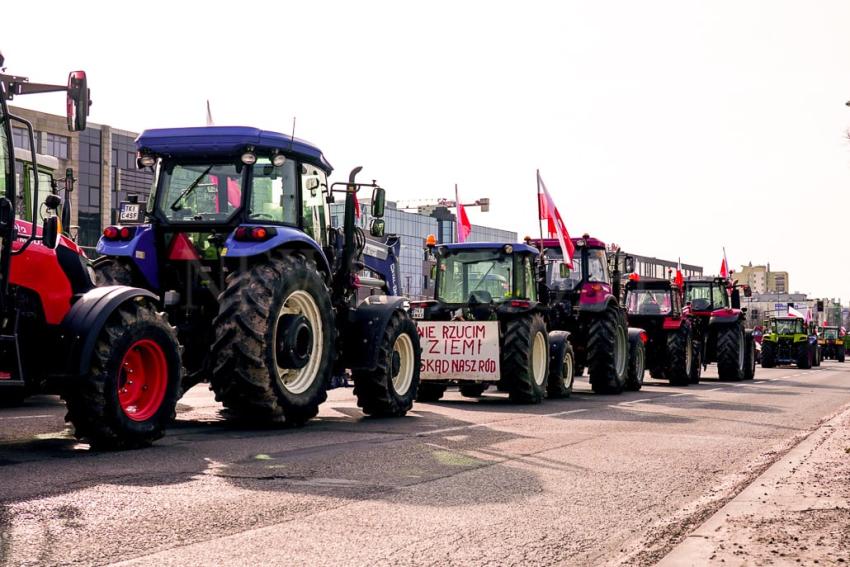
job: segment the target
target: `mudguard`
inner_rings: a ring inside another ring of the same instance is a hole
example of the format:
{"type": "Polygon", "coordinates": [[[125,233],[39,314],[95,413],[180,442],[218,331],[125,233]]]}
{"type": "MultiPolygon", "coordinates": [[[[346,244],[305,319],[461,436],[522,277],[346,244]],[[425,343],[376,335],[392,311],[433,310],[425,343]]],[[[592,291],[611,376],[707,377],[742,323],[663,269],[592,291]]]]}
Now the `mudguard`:
{"type": "Polygon", "coordinates": [[[295,228],[284,226],[268,226],[260,224],[242,224],[241,227],[262,227],[275,230],[276,234],[267,240],[259,242],[235,240],[234,233],[229,234],[221,253],[224,258],[243,258],[261,255],[277,248],[300,248],[308,250],[317,264],[318,269],[326,275],[331,273],[330,266],[326,257],[319,244],[302,231],[295,228]]]}
{"type": "Polygon", "coordinates": [[[373,370],[377,365],[377,358],[379,350],[380,341],[392,316],[397,312],[405,312],[404,305],[407,300],[403,297],[383,296],[368,296],[352,313],[346,331],[346,336],[342,343],[346,345],[343,352],[343,367],[350,369],[373,370]]]}
{"type": "Polygon", "coordinates": [[[65,375],[82,376],[89,372],[92,353],[99,335],[110,315],[121,305],[129,301],[144,298],[156,303],[158,299],[156,295],[147,290],[125,286],[106,286],[95,288],[84,294],[75,302],[61,324],[61,331],[65,346],[65,365],[61,370],[65,375]]]}
{"type": "Polygon", "coordinates": [[[96,251],[100,254],[111,257],[127,257],[131,259],[152,289],[159,289],[159,284],[156,247],[154,240],[154,231],[152,226],[148,225],[135,226],[135,233],[131,239],[126,241],[118,240],[107,240],[101,236],[97,244],[96,251]]]}
{"type": "Polygon", "coordinates": [[[630,345],[635,343],[636,340],[641,340],[645,344],[647,341],[647,337],[646,333],[643,329],[630,327],[628,329],[628,340],[630,345]]]}
{"type": "Polygon", "coordinates": [[[709,325],[724,324],[732,324],[737,323],[740,319],[740,314],[737,312],[732,312],[728,314],[722,314],[712,315],[709,320],[709,325]]]}
{"type": "Polygon", "coordinates": [[[570,333],[567,331],[550,331],[548,335],[549,339],[549,377],[560,377],[562,373],[562,367],[564,359],[564,353],[569,340],[570,333]]]}

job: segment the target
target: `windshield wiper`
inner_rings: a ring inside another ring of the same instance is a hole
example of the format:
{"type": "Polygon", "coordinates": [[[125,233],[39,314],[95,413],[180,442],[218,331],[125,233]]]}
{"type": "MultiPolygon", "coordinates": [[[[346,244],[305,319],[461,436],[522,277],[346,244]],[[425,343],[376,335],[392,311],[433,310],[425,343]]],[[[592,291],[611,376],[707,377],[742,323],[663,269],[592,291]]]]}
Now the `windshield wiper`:
{"type": "Polygon", "coordinates": [[[182,209],[182,204],[179,203],[192,192],[200,183],[206,175],[210,172],[214,165],[211,165],[184,190],[180,194],[171,205],[170,208],[173,211],[177,211],[182,209]]]}

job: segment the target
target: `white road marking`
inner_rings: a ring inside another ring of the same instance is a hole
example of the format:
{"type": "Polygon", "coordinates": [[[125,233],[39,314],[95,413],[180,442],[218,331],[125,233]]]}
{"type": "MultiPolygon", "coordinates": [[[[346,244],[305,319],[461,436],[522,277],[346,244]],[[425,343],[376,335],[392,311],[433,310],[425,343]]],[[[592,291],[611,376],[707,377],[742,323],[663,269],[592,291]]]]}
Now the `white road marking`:
{"type": "Polygon", "coordinates": [[[494,422],[482,423],[459,426],[440,429],[418,433],[415,437],[421,437],[425,436],[438,435],[468,429],[493,426],[501,422],[512,421],[515,419],[524,419],[532,417],[555,417],[579,413],[589,411],[585,408],[571,410],[546,414],[522,414],[511,418],[498,420],[494,422]]]}
{"type": "Polygon", "coordinates": [[[669,397],[676,397],[687,396],[691,394],[684,392],[683,393],[671,394],[670,393],[669,397]]]}
{"type": "Polygon", "coordinates": [[[617,405],[627,405],[639,403],[643,402],[652,401],[650,400],[652,399],[648,398],[646,399],[631,400],[629,401],[621,402],[617,405]]]}
{"type": "Polygon", "coordinates": [[[44,414],[42,415],[34,415],[18,416],[0,417],[0,420],[27,419],[31,419],[42,418],[54,417],[48,414],[44,414]]]}
{"type": "Polygon", "coordinates": [[[723,389],[722,387],[717,387],[712,389],[706,390],[706,392],[710,392],[719,391],[723,389]]]}

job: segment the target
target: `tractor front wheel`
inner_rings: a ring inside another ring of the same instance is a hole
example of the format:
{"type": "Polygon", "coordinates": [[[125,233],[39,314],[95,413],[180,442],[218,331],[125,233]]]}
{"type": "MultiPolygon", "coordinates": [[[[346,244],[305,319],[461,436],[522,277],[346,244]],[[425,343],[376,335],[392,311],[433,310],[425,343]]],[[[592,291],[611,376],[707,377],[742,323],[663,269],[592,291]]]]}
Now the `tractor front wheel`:
{"type": "Polygon", "coordinates": [[[458,385],[461,396],[468,398],[480,398],[488,388],[490,384],[474,383],[462,383],[458,385]]]}
{"type": "Polygon", "coordinates": [[[211,385],[219,401],[239,418],[300,425],[317,415],[320,404],[325,401],[333,368],[336,331],[329,291],[314,262],[298,254],[275,254],[243,271],[228,275],[226,288],[219,298],[219,312],[214,321],[215,339],[211,348],[213,359],[211,385]]]}
{"type": "Polygon", "coordinates": [[[636,335],[629,338],[629,364],[627,376],[625,383],[625,389],[629,391],[639,391],[642,387],[644,381],[646,353],[645,345],[640,336],[636,335]]]}
{"type": "Polygon", "coordinates": [[[839,363],[844,363],[845,361],[845,354],[846,350],[844,345],[841,345],[837,347],[837,356],[836,358],[839,363]]]}
{"type": "Polygon", "coordinates": [[[772,368],[776,366],[776,356],[777,352],[776,343],[769,341],[763,341],[762,343],[761,364],[762,368],[772,368]]]}
{"type": "Polygon", "coordinates": [[[744,367],[743,380],[750,380],[754,379],[756,368],[756,356],[755,341],[751,331],[745,331],[745,348],[744,367]]]}
{"type": "Polygon", "coordinates": [[[616,306],[610,305],[605,311],[599,314],[590,324],[588,344],[587,346],[590,383],[594,392],[601,394],[620,394],[623,390],[628,369],[628,346],[627,329],[623,315],[616,306]]]}
{"type": "Polygon", "coordinates": [[[550,335],[550,350],[549,373],[547,385],[547,398],[566,398],[571,395],[575,378],[575,360],[573,348],[569,341],[564,337],[554,337],[559,340],[553,340],[553,336],[564,333],[561,331],[552,331],[550,335]]]}
{"type": "Polygon", "coordinates": [[[95,272],[96,283],[98,286],[117,285],[133,286],[136,285],[136,279],[131,265],[127,262],[116,258],[108,257],[101,257],[93,262],[93,268],[95,272]]]}
{"type": "Polygon", "coordinates": [[[516,403],[541,403],[547,390],[549,349],[548,336],[545,322],[541,314],[534,314],[527,317],[520,317],[506,321],[501,356],[501,375],[511,400],[516,403]]]}
{"type": "Polygon", "coordinates": [[[421,348],[416,325],[406,312],[399,311],[393,315],[388,324],[380,343],[376,368],[372,370],[351,370],[354,383],[354,392],[358,404],[367,415],[390,417],[403,416],[411,409],[420,384],[420,370],[421,348]]]}
{"type": "Polygon", "coordinates": [[[416,398],[416,401],[426,403],[439,401],[443,396],[447,387],[444,383],[424,381],[426,382],[420,382],[416,398]]]}
{"type": "Polygon", "coordinates": [[[174,418],[180,391],[182,373],[177,335],[165,318],[146,302],[133,301],[120,306],[109,318],[98,336],[93,352],[89,373],[62,394],[67,406],[66,420],[74,426],[74,435],[79,439],[88,441],[94,449],[123,449],[147,446],[164,435],[165,428],[174,418]]]}
{"type": "Polygon", "coordinates": [[[691,382],[691,374],[694,356],[693,347],[693,343],[690,325],[684,321],[677,330],[669,332],[667,336],[667,354],[668,366],[665,373],[671,385],[686,386],[691,382]]]}
{"type": "Polygon", "coordinates": [[[807,342],[803,342],[798,344],[797,353],[797,366],[801,369],[809,369],[812,365],[812,350],[810,344],[807,342]]]}
{"type": "Polygon", "coordinates": [[[745,352],[745,340],[743,327],[739,323],[723,326],[717,330],[717,343],[716,341],[718,371],[719,379],[723,381],[738,381],[744,378],[745,352]]]}

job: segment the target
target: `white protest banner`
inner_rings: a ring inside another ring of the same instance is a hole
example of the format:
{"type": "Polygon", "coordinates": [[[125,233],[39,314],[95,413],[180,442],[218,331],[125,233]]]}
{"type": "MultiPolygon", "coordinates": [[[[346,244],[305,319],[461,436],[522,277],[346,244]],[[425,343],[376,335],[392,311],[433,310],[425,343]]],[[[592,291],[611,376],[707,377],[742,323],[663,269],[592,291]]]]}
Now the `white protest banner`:
{"type": "Polygon", "coordinates": [[[497,321],[474,322],[461,321],[443,322],[417,321],[418,330],[422,349],[421,362],[421,380],[498,380],[500,375],[499,360],[499,329],[497,321]]]}

